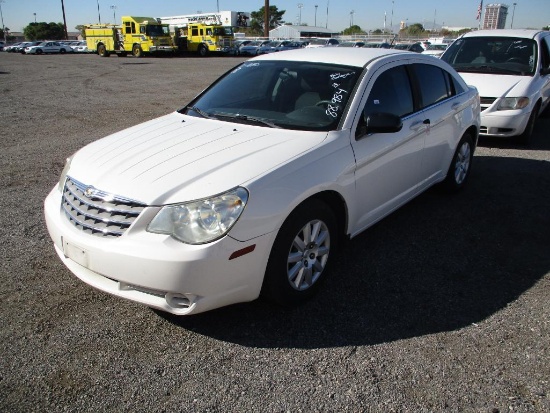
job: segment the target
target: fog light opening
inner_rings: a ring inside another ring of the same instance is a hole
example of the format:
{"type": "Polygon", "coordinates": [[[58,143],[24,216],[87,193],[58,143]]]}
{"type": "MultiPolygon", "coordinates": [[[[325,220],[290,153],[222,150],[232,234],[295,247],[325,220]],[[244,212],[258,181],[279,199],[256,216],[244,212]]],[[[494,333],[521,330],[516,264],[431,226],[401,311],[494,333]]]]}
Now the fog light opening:
{"type": "Polygon", "coordinates": [[[165,297],[167,302],[171,307],[176,308],[182,309],[190,307],[195,296],[186,294],[181,294],[167,293],[165,297]]]}

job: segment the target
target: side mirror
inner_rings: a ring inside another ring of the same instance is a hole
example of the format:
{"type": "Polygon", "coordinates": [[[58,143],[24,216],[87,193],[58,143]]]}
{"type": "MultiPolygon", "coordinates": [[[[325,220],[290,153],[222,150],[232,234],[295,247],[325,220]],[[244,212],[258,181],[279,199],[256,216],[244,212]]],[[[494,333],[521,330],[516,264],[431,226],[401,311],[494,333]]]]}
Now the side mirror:
{"type": "Polygon", "coordinates": [[[547,68],[542,68],[540,72],[541,75],[543,76],[549,74],[550,74],[550,67],[545,67],[547,68]]]}
{"type": "Polygon", "coordinates": [[[367,134],[376,133],[393,133],[397,132],[401,130],[403,125],[400,117],[396,115],[389,113],[375,113],[367,115],[365,120],[366,124],[365,131],[367,134]]]}

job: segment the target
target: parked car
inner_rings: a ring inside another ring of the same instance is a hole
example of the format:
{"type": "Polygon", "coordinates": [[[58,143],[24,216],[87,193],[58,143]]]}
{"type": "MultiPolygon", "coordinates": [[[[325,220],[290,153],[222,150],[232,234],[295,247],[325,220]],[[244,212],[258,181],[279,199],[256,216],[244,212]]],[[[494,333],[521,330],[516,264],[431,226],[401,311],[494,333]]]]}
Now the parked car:
{"type": "Polygon", "coordinates": [[[193,314],[238,302],[252,301],[261,295],[286,306],[309,300],[330,272],[340,240],[357,235],[433,185],[440,183],[450,190],[459,191],[468,181],[479,128],[479,97],[446,62],[427,56],[383,49],[316,48],[274,53],[253,58],[229,71],[180,110],[95,141],[68,158],[59,182],[45,199],[46,225],[60,260],[81,280],[108,293],[179,315],[193,314]]]}
{"type": "Polygon", "coordinates": [[[240,55],[240,47],[241,47],[248,44],[252,42],[254,40],[250,40],[246,39],[247,40],[235,40],[232,46],[224,48],[223,52],[228,55],[232,55],[236,56],[240,55]]]}
{"type": "Polygon", "coordinates": [[[341,42],[336,46],[341,47],[364,47],[365,43],[366,42],[360,41],[348,41],[344,42],[341,42]]]}
{"type": "Polygon", "coordinates": [[[80,41],[75,43],[70,46],[75,53],[87,53],[88,51],[87,42],[85,41],[80,41]]]}
{"type": "Polygon", "coordinates": [[[28,47],[35,46],[41,43],[41,41],[34,41],[32,42],[24,42],[19,45],[16,47],[15,47],[13,51],[18,53],[25,54],[25,48],[28,47]]]}
{"type": "Polygon", "coordinates": [[[275,51],[279,52],[280,51],[299,49],[303,47],[302,43],[297,41],[285,40],[286,41],[282,41],[275,47],[275,51]]]}
{"type": "Polygon", "coordinates": [[[17,45],[12,47],[10,50],[10,52],[19,53],[23,52],[24,54],[24,48],[28,46],[32,45],[32,42],[22,42],[17,45]]]}
{"type": "Polygon", "coordinates": [[[4,47],[4,51],[7,52],[15,52],[15,48],[17,48],[22,42],[18,42],[9,45],[5,45],[4,47]]]}
{"type": "Polygon", "coordinates": [[[424,50],[423,46],[418,42],[414,43],[398,43],[393,46],[394,49],[399,50],[405,50],[418,53],[422,53],[424,50]]]}
{"type": "Polygon", "coordinates": [[[256,41],[253,41],[239,48],[239,54],[242,55],[248,55],[255,56],[259,54],[259,51],[260,47],[271,41],[268,40],[260,40],[256,41]]]}
{"type": "Polygon", "coordinates": [[[306,47],[307,48],[314,48],[332,46],[336,46],[340,43],[337,39],[331,38],[315,38],[310,40],[306,47]]]}
{"type": "Polygon", "coordinates": [[[46,42],[42,42],[35,46],[25,47],[25,54],[32,54],[61,53],[61,54],[74,52],[70,46],[62,44],[58,42],[50,41],[46,42]]]}
{"type": "Polygon", "coordinates": [[[277,51],[276,48],[280,43],[279,41],[269,41],[258,48],[258,53],[256,53],[260,55],[263,54],[273,53],[277,51]]]}
{"type": "Polygon", "coordinates": [[[5,43],[4,41],[0,41],[0,51],[3,51],[4,49],[5,43]]]}
{"type": "Polygon", "coordinates": [[[369,42],[362,46],[365,48],[384,48],[388,49],[392,47],[389,43],[384,42],[378,43],[380,42],[369,42]]]}
{"type": "Polygon", "coordinates": [[[501,29],[499,30],[485,30],[468,33],[458,38],[442,55],[441,59],[453,66],[468,83],[477,87],[480,93],[482,110],[481,119],[481,134],[498,137],[512,137],[519,142],[525,144],[531,137],[537,117],[550,105],[550,31],[501,29]]]}
{"type": "Polygon", "coordinates": [[[431,55],[435,57],[440,57],[447,48],[449,44],[430,44],[427,48],[427,49],[422,52],[424,54],[431,55]]]}

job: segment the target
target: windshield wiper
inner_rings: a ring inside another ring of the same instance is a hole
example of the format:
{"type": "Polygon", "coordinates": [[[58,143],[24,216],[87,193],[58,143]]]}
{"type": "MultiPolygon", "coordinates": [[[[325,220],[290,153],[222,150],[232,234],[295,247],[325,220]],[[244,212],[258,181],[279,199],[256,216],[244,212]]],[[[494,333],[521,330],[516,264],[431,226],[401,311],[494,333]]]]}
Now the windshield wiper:
{"type": "Polygon", "coordinates": [[[240,121],[243,123],[247,123],[251,122],[253,123],[257,123],[273,128],[281,128],[281,127],[265,119],[255,117],[246,115],[237,114],[233,115],[227,114],[215,114],[215,118],[226,118],[232,121],[240,121]]]}
{"type": "Polygon", "coordinates": [[[188,111],[191,110],[197,113],[203,117],[209,119],[216,119],[216,118],[207,112],[195,106],[188,106],[184,108],[188,111]]]}

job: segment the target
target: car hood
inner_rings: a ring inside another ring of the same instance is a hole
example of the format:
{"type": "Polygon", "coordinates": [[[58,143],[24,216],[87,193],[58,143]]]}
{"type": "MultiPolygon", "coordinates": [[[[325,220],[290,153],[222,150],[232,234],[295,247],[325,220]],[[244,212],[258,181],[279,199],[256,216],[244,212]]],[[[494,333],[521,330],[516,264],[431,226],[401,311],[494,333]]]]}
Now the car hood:
{"type": "Polygon", "coordinates": [[[507,95],[520,96],[527,95],[528,86],[532,82],[533,78],[529,76],[499,75],[491,74],[469,73],[461,72],[459,73],[468,85],[476,86],[481,97],[495,97],[495,98],[507,95]]]}
{"type": "Polygon", "coordinates": [[[208,197],[246,183],[321,143],[327,136],[327,132],[308,132],[246,125],[192,117],[175,112],[170,114],[124,130],[92,143],[77,152],[72,160],[68,175],[86,185],[90,185],[100,190],[153,205],[169,204],[208,197]]]}

